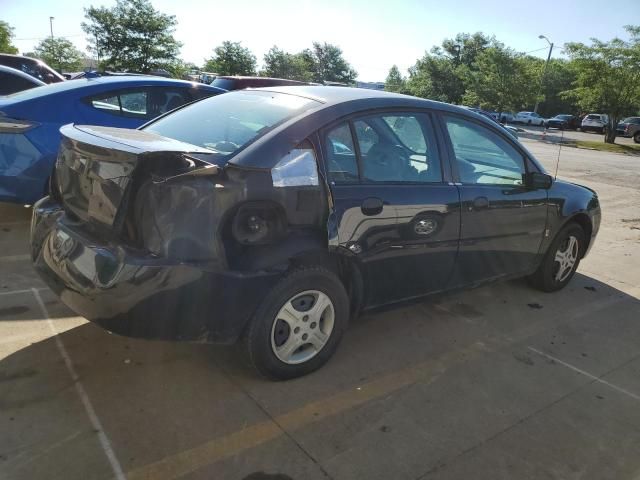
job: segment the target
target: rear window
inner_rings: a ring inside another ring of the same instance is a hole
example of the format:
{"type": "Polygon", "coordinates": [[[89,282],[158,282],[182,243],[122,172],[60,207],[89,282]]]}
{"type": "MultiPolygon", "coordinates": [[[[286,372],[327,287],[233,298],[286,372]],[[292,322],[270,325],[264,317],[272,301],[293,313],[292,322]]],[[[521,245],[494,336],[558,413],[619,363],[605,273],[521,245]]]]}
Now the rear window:
{"type": "Polygon", "coordinates": [[[600,115],[590,114],[591,115],[587,115],[587,119],[592,120],[601,120],[601,116],[600,115]]]}
{"type": "Polygon", "coordinates": [[[161,118],[143,128],[163,136],[206,148],[225,157],[230,157],[244,147],[285,121],[320,104],[317,101],[293,95],[260,91],[234,91],[201,101],[161,118]]]}
{"type": "Polygon", "coordinates": [[[227,90],[233,90],[234,88],[234,80],[230,79],[221,78],[217,78],[213,80],[210,85],[216,87],[221,88],[227,90]]]}
{"type": "Polygon", "coordinates": [[[640,117],[628,117],[623,120],[622,123],[639,124],[640,124],[640,117]]]}

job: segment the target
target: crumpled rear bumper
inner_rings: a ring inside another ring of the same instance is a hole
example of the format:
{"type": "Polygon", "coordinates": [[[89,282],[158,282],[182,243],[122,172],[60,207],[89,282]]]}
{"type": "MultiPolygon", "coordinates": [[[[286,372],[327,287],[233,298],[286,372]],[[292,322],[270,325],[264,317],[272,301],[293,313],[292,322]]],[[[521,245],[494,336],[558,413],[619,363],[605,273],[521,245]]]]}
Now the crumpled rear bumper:
{"type": "Polygon", "coordinates": [[[128,249],[122,245],[103,243],[74,227],[57,204],[47,197],[34,206],[31,236],[32,255],[35,268],[47,284],[72,310],[112,332],[127,336],[154,339],[195,341],[217,343],[232,343],[238,339],[255,310],[280,274],[271,272],[246,273],[215,270],[204,263],[171,262],[167,259],[128,249]]]}

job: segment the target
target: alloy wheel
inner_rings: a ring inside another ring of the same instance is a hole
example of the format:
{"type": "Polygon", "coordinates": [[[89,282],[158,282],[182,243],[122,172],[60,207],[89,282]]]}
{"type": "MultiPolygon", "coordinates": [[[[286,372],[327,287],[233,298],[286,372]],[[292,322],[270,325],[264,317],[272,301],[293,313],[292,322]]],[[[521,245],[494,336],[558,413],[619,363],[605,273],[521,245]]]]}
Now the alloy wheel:
{"type": "Polygon", "coordinates": [[[562,282],[567,279],[573,270],[579,255],[579,243],[576,237],[572,235],[569,235],[566,240],[562,242],[557,251],[554,258],[557,268],[553,271],[555,272],[554,277],[557,282],[562,282]]]}
{"type": "Polygon", "coordinates": [[[335,323],[335,310],[331,299],[323,292],[316,290],[309,290],[298,294],[288,300],[280,309],[274,320],[270,334],[272,351],[279,360],[287,364],[298,364],[306,362],[318,354],[329,340],[335,323]]]}

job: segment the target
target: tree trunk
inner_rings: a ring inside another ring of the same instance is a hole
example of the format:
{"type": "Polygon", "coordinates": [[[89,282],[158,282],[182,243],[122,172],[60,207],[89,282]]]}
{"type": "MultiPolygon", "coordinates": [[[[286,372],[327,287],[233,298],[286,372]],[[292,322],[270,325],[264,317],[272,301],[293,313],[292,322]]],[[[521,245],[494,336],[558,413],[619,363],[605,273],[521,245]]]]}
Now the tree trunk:
{"type": "Polygon", "coordinates": [[[610,144],[614,144],[616,137],[617,118],[612,115],[610,115],[605,130],[604,142],[610,144]]]}

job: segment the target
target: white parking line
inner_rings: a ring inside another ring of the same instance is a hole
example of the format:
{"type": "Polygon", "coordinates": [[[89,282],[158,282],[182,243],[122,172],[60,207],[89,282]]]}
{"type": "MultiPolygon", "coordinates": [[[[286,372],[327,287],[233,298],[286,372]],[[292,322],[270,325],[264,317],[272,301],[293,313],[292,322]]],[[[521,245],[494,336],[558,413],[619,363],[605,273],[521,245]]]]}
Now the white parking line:
{"type": "Polygon", "coordinates": [[[46,319],[51,330],[54,335],[57,347],[63,359],[76,388],[78,394],[93,427],[97,431],[99,440],[112,468],[114,475],[117,480],[126,480],[121,466],[91,402],[81,382],[69,355],[52,321],[41,297],[38,289],[33,288],[32,291],[41,310],[42,316],[46,319]]]}
{"type": "Polygon", "coordinates": [[[530,346],[529,345],[528,349],[546,358],[562,365],[593,380],[603,384],[619,392],[627,395],[636,400],[640,401],[640,396],[633,393],[607,381],[602,379],[572,365],[562,361],[554,357],[536,349],[530,346]]]}

